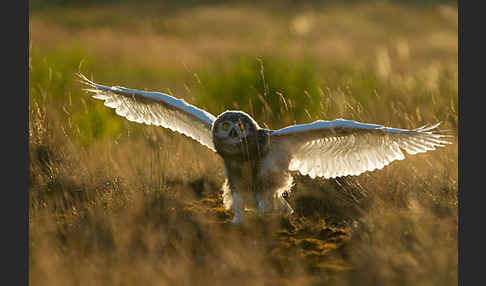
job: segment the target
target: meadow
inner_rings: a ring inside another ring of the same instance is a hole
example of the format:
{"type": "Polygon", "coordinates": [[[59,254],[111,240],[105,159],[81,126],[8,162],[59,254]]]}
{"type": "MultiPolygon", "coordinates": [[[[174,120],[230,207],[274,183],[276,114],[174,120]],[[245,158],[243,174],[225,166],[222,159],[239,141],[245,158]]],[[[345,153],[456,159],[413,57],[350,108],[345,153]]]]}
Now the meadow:
{"type": "Polygon", "coordinates": [[[343,3],[272,1],[264,5],[249,1],[226,4],[214,1],[208,4],[161,2],[112,1],[58,4],[32,0],[30,13],[29,78],[29,285],[444,285],[457,285],[458,184],[457,147],[458,121],[458,18],[456,2],[351,1],[343,3]],[[228,109],[241,109],[255,118],[261,126],[274,129],[297,123],[343,118],[401,128],[412,128],[441,121],[441,128],[454,135],[449,146],[392,163],[381,170],[330,180],[314,179],[294,173],[296,184],[289,201],[296,211],[291,217],[250,217],[248,223],[237,226],[228,223],[232,215],[224,209],[220,195],[224,178],[222,161],[217,155],[191,139],[162,128],[129,122],[87,95],[75,77],[77,71],[100,83],[144,90],[157,90],[181,98],[216,115],[228,109]]]}

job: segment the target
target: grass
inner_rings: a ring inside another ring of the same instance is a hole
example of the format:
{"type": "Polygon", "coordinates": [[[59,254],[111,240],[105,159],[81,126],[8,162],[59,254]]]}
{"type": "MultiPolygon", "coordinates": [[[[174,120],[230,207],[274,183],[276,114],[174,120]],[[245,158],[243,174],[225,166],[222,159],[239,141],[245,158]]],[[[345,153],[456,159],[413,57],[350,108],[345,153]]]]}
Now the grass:
{"type": "Polygon", "coordinates": [[[224,180],[221,159],[209,150],[188,138],[161,128],[128,122],[83,93],[74,76],[79,70],[100,83],[167,92],[216,114],[227,109],[241,109],[251,114],[263,126],[276,129],[291,124],[339,117],[403,128],[412,128],[442,120],[441,128],[457,136],[457,8],[448,4],[361,3],[342,5],[270,7],[250,4],[213,4],[179,8],[152,2],[135,5],[129,1],[120,4],[60,5],[31,9],[29,143],[30,148],[29,215],[29,277],[31,285],[133,285],[228,285],[451,285],[457,282],[457,143],[429,153],[410,156],[381,170],[335,180],[312,179],[295,173],[296,187],[289,200],[297,213],[291,217],[250,218],[249,224],[234,227],[226,222],[232,215],[223,209],[220,188],[224,180]]]}

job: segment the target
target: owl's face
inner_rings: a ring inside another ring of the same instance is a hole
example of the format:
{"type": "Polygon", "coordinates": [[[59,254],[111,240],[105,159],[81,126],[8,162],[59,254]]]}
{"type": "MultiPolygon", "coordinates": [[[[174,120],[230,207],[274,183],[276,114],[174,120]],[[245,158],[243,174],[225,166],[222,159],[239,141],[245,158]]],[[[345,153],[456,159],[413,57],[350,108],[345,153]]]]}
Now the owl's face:
{"type": "Polygon", "coordinates": [[[233,155],[242,154],[247,146],[256,140],[255,137],[258,127],[257,123],[248,115],[246,113],[239,111],[226,111],[217,118],[213,125],[213,141],[218,152],[222,154],[233,155]]]}

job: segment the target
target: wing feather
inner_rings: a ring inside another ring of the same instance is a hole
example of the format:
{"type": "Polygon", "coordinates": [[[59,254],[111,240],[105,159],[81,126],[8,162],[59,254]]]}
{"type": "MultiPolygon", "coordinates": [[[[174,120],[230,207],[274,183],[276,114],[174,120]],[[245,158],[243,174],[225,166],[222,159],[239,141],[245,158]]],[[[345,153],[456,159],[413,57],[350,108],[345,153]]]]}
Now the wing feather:
{"type": "Polygon", "coordinates": [[[149,92],[126,88],[118,86],[110,87],[95,83],[87,78],[82,74],[78,74],[81,82],[90,87],[83,90],[92,93],[93,98],[104,101],[104,106],[115,109],[116,114],[125,118],[130,121],[151,125],[161,126],[185,135],[197,141],[215,152],[211,131],[212,125],[216,118],[212,114],[188,104],[183,100],[175,98],[166,94],[157,92],[149,92]]]}
{"type": "Polygon", "coordinates": [[[440,123],[424,126],[411,130],[385,127],[380,125],[362,123],[349,120],[338,119],[333,121],[318,121],[311,123],[291,126],[278,130],[270,131],[272,144],[282,144],[290,154],[289,170],[298,171],[313,178],[317,176],[327,178],[332,178],[350,175],[358,175],[364,172],[382,168],[397,160],[404,160],[403,150],[412,155],[436,149],[451,143],[445,139],[453,136],[440,134],[444,131],[433,131],[440,123]]]}

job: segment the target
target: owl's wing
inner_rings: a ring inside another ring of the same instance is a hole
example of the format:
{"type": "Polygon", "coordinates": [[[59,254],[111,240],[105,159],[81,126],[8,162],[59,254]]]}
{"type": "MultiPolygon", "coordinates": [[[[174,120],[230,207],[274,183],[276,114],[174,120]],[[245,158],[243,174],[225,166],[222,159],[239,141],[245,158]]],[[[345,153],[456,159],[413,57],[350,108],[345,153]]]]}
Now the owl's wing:
{"type": "Polygon", "coordinates": [[[105,106],[115,109],[116,114],[126,118],[130,121],[161,126],[183,134],[197,141],[215,152],[211,130],[212,124],[216,118],[212,114],[188,104],[184,100],[178,99],[163,93],[142,91],[116,86],[110,87],[95,83],[87,78],[82,74],[78,74],[82,82],[90,87],[84,90],[93,93],[93,98],[103,100],[105,106]]]}
{"type": "Polygon", "coordinates": [[[307,124],[291,126],[270,132],[272,144],[280,144],[290,155],[289,169],[293,171],[297,170],[304,175],[308,175],[313,178],[317,176],[327,178],[332,178],[349,175],[358,175],[364,172],[382,168],[395,160],[401,160],[405,158],[402,149],[411,154],[425,152],[452,143],[443,139],[452,136],[439,134],[443,131],[433,131],[440,123],[411,130],[391,128],[378,125],[369,124],[348,120],[338,119],[331,121],[317,121],[307,124]]]}

